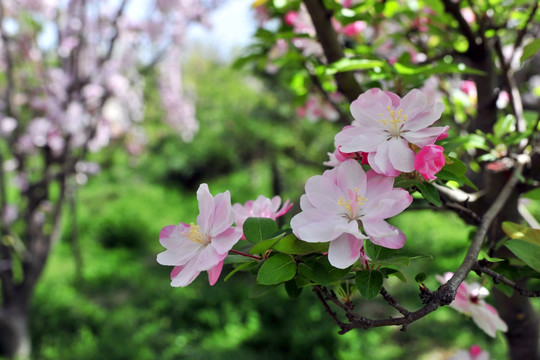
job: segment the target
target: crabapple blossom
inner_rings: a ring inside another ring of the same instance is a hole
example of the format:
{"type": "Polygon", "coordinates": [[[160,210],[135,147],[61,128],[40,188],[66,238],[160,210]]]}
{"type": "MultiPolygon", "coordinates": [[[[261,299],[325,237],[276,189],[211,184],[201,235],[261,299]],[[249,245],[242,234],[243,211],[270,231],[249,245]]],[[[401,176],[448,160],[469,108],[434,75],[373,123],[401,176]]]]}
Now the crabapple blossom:
{"type": "MultiPolygon", "coordinates": [[[[449,306],[460,312],[470,315],[475,323],[479,327],[487,334],[492,337],[496,337],[496,330],[507,332],[507,324],[500,318],[496,309],[484,301],[484,298],[489,295],[489,291],[478,283],[470,283],[462,282],[459,287],[455,299],[449,306]]],[[[449,272],[442,276],[437,276],[437,280],[443,284],[447,282],[453,275],[449,272]]]]}
{"type": "Polygon", "coordinates": [[[320,119],[324,119],[330,121],[335,121],[339,119],[339,114],[337,110],[327,101],[323,99],[319,96],[315,94],[310,94],[305,104],[297,109],[297,114],[301,117],[305,117],[311,122],[315,122],[320,119]]]}
{"type": "Polygon", "coordinates": [[[248,217],[259,217],[268,218],[275,220],[289,211],[293,205],[287,199],[280,208],[281,202],[280,196],[275,196],[271,199],[265,197],[260,194],[255,201],[251,200],[247,201],[244,205],[237,203],[232,206],[235,216],[236,225],[240,228],[242,228],[243,224],[248,217]]]}
{"type": "Polygon", "coordinates": [[[362,164],[367,164],[367,153],[356,152],[354,153],[346,153],[342,152],[339,148],[335,148],[334,152],[328,152],[329,160],[323,163],[323,165],[334,167],[338,166],[341,163],[349,159],[354,159],[361,160],[362,164]]]}
{"type": "Polygon", "coordinates": [[[333,169],[327,170],[322,175],[312,176],[305,185],[306,192],[301,198],[300,203],[302,211],[291,220],[291,226],[294,234],[300,239],[307,242],[330,242],[328,257],[331,264],[339,268],[346,268],[356,262],[360,257],[364,239],[368,239],[375,244],[385,247],[394,249],[401,248],[405,241],[405,235],[397,228],[389,224],[384,220],[400,213],[411,204],[412,198],[406,190],[393,188],[394,178],[379,175],[372,171],[365,172],[356,160],[350,159],[343,162],[333,169]]]}
{"type": "Polygon", "coordinates": [[[422,148],[416,155],[414,163],[415,170],[417,170],[426,180],[436,179],[435,174],[439,172],[445,164],[445,160],[443,152],[443,147],[436,145],[427,145],[422,148]]]}
{"type": "Polygon", "coordinates": [[[464,350],[459,351],[452,357],[448,360],[489,360],[490,356],[488,351],[484,351],[477,345],[473,345],[468,351],[464,350]]]}
{"type": "Polygon", "coordinates": [[[238,241],[242,235],[241,229],[232,225],[234,221],[234,213],[231,205],[229,192],[221,193],[213,197],[208,188],[207,184],[201,184],[197,192],[200,213],[197,218],[197,223],[164,226],[160,233],[160,243],[167,249],[156,257],[159,264],[174,266],[171,275],[171,287],[187,286],[203,271],[207,271],[210,285],[214,285],[218,279],[223,266],[223,262],[229,251],[238,241]]]}
{"type": "Polygon", "coordinates": [[[368,163],[377,173],[389,176],[397,176],[402,172],[410,172],[414,171],[415,152],[411,149],[410,144],[420,147],[433,144],[439,135],[445,132],[448,127],[429,127],[439,119],[444,108],[443,104],[439,102],[428,104],[425,96],[419,89],[414,89],[401,99],[397,94],[373,88],[360,95],[351,105],[351,113],[355,119],[350,127],[346,127],[336,135],[335,142],[337,146],[341,146],[340,150],[348,153],[359,152],[368,152],[368,163]]]}

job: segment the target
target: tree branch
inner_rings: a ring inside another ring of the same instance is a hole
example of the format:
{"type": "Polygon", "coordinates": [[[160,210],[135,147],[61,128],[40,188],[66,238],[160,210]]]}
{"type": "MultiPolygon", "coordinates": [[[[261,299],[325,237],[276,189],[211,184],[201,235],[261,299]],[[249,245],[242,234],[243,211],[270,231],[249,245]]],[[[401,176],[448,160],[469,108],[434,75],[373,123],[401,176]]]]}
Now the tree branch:
{"type": "Polygon", "coordinates": [[[420,295],[425,305],[420,309],[414,312],[410,312],[406,309],[400,306],[395,299],[388,294],[385,289],[380,291],[386,301],[400,312],[404,316],[377,320],[368,319],[352,311],[352,307],[339,301],[335,296],[329,296],[327,290],[323,287],[319,286],[321,294],[345,311],[345,312],[351,323],[336,323],[340,328],[339,334],[343,334],[353,329],[358,328],[368,329],[369,328],[387,326],[402,326],[404,331],[407,325],[426,316],[440,307],[445,305],[449,305],[454,299],[459,286],[464,280],[468,273],[476,267],[478,263],[477,258],[490,226],[497,215],[505,205],[518,182],[522,171],[526,162],[524,158],[518,158],[513,173],[494,202],[485,214],[473,240],[462,263],[448,282],[442,285],[434,292],[431,291],[422,284],[420,287],[420,295]]]}
{"type": "Polygon", "coordinates": [[[530,297],[540,297],[540,291],[530,291],[522,287],[513,281],[483,265],[484,261],[478,261],[472,269],[478,273],[483,273],[492,277],[495,284],[502,283],[511,287],[517,291],[521,296],[530,297]]]}
{"type": "MultiPolygon", "coordinates": [[[[318,40],[322,47],[328,64],[333,63],[345,57],[342,46],[339,42],[335,31],[331,22],[331,12],[325,8],[321,0],[303,0],[314,25],[318,40]]],[[[359,85],[356,81],[352,72],[339,72],[334,75],[338,89],[350,102],[354,101],[362,91],[359,85]]]]}

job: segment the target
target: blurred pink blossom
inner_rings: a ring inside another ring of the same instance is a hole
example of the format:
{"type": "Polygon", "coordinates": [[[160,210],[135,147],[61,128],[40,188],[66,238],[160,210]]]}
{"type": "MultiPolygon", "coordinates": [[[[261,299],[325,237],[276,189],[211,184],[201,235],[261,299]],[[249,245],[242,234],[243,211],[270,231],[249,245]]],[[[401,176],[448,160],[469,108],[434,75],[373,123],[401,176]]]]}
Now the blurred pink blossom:
{"type": "MultiPolygon", "coordinates": [[[[460,312],[471,316],[476,325],[491,337],[495,338],[497,330],[506,332],[508,328],[505,322],[500,318],[496,309],[483,300],[489,295],[489,291],[478,283],[470,283],[462,282],[459,287],[455,299],[449,306],[460,312]]],[[[437,276],[437,280],[444,285],[453,275],[449,272],[441,276],[437,276]]]]}
{"type": "Polygon", "coordinates": [[[472,345],[468,351],[464,350],[460,350],[452,357],[448,360],[489,360],[490,356],[489,352],[485,351],[484,351],[477,345],[472,345]]]}
{"type": "Polygon", "coordinates": [[[275,220],[289,211],[293,205],[289,200],[286,200],[280,208],[281,202],[280,196],[275,196],[271,199],[265,197],[261,195],[259,195],[256,200],[249,200],[243,205],[239,203],[235,203],[232,207],[235,214],[236,227],[242,228],[246,219],[250,217],[257,217],[268,218],[275,220]]]}

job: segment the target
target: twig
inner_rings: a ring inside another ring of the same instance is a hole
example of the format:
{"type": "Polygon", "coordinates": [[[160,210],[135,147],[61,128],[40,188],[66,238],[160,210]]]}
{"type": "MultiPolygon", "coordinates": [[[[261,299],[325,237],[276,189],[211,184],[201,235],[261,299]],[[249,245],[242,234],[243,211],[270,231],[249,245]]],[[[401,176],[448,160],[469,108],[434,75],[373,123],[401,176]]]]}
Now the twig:
{"type": "MultiPolygon", "coordinates": [[[[303,0],[314,25],[317,37],[323,49],[326,59],[329,64],[344,58],[344,52],[342,47],[338,40],[337,35],[331,23],[331,12],[328,11],[321,0],[303,0]]],[[[355,100],[362,91],[359,85],[356,81],[352,72],[339,72],[334,75],[339,91],[351,102],[355,100]]]]}
{"type": "Polygon", "coordinates": [[[235,254],[243,256],[252,258],[257,260],[261,260],[263,259],[262,257],[253,255],[243,252],[232,249],[229,251],[235,254]]]}
{"type": "Polygon", "coordinates": [[[528,26],[532,21],[534,17],[539,5],[538,0],[533,0],[532,3],[532,8],[528,18],[527,19],[523,28],[519,30],[516,39],[514,43],[513,51],[509,58],[508,58],[506,66],[509,66],[513,59],[517,51],[521,46],[524,37],[527,31],[528,26]]]}
{"type": "Polygon", "coordinates": [[[399,304],[397,300],[391,295],[388,292],[383,286],[380,291],[380,293],[383,297],[385,301],[386,301],[393,307],[403,315],[406,317],[410,315],[410,312],[399,304]]]}
{"type": "Polygon", "coordinates": [[[531,291],[524,288],[517,284],[513,281],[507,278],[503,275],[496,272],[487,267],[482,265],[481,262],[477,262],[473,268],[473,270],[479,273],[483,273],[492,277],[495,284],[499,283],[499,282],[509,286],[516,290],[520,295],[527,297],[540,297],[540,291],[531,291]]]}

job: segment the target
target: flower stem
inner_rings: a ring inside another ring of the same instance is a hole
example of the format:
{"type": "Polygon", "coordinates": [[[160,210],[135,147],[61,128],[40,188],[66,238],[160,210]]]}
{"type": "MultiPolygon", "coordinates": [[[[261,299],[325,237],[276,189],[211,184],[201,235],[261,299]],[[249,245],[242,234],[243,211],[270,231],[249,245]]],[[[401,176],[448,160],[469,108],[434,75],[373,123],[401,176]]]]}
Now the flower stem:
{"type": "Polygon", "coordinates": [[[262,260],[262,257],[257,256],[253,255],[243,252],[231,249],[230,252],[243,256],[249,257],[258,260],[262,260]]]}

